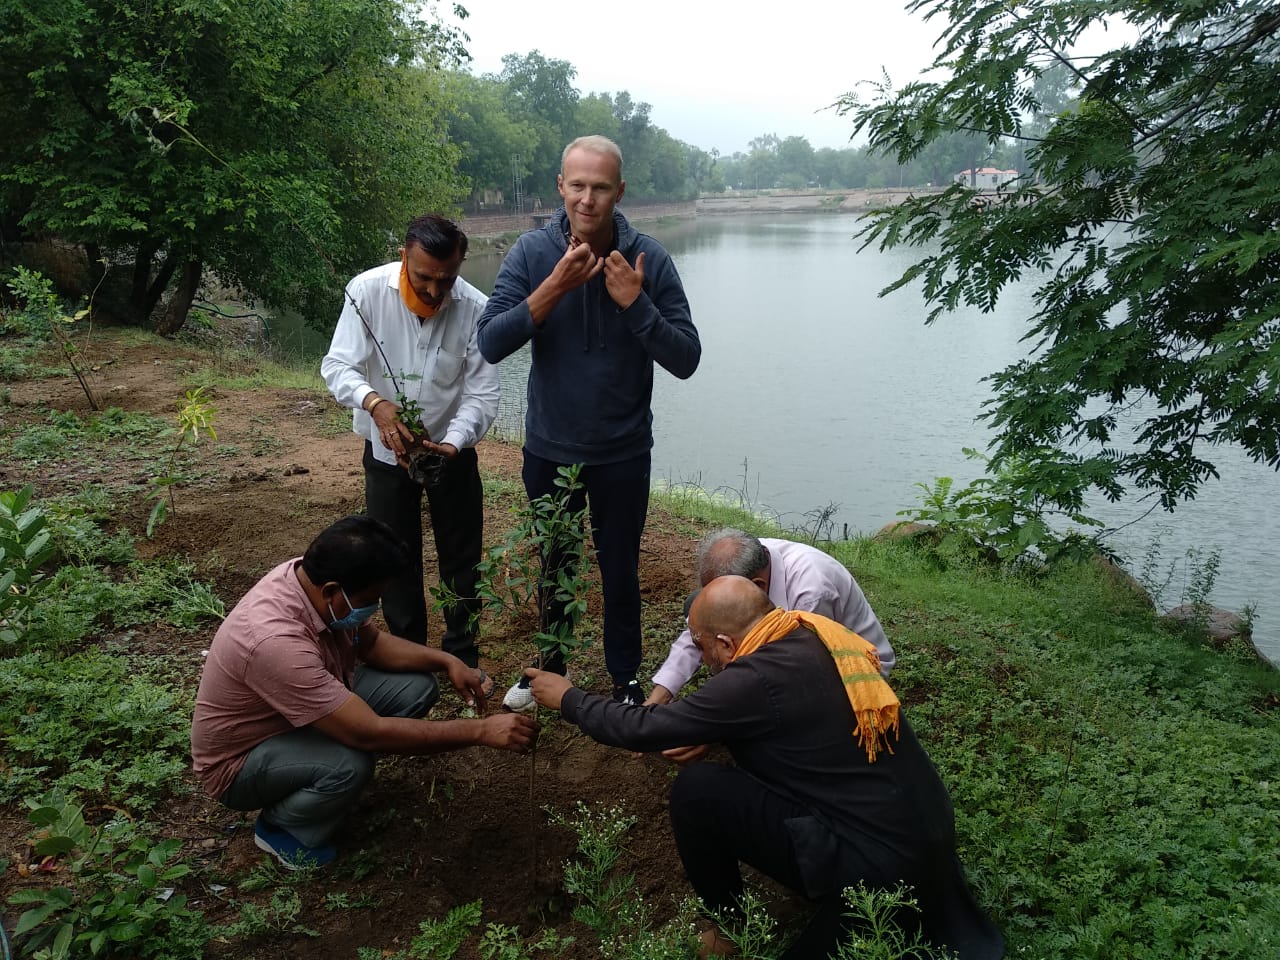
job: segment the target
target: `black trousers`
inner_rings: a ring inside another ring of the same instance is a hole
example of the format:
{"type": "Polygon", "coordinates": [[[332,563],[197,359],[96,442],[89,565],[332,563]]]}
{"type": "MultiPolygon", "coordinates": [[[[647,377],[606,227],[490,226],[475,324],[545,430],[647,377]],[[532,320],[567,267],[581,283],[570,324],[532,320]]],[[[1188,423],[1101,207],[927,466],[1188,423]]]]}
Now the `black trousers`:
{"type": "Polygon", "coordinates": [[[718,915],[739,915],[739,899],[744,891],[740,863],[747,863],[792,890],[808,894],[816,902],[816,911],[782,960],[815,960],[829,956],[849,928],[841,890],[861,880],[874,887],[891,883],[895,880],[872,862],[857,863],[833,845],[823,852],[831,856],[830,862],[815,862],[812,840],[815,836],[837,843],[814,821],[810,810],[738,768],[701,761],[685,767],[676,778],[670,795],[669,810],[676,844],[691,885],[708,910],[718,915]],[[815,875],[826,874],[816,890],[815,875]]]}
{"type": "MultiPolygon", "coordinates": [[[[640,456],[615,463],[583,466],[580,473],[581,488],[570,502],[571,511],[589,507],[590,523],[602,585],[604,605],[603,642],[607,669],[616,684],[625,684],[636,678],[641,662],[641,603],[638,573],[640,543],[646,521],[650,486],[651,455],[647,452],[640,456]]],[[[560,464],[537,456],[524,449],[522,475],[529,501],[561,489],[555,485],[560,464]]],[[[549,555],[543,557],[543,582],[552,581],[564,562],[562,557],[549,555]]],[[[547,608],[548,627],[566,619],[565,611],[553,605],[547,608]]],[[[563,672],[563,664],[547,663],[547,668],[563,672]]]]}
{"type": "Polygon", "coordinates": [[[471,624],[472,614],[480,609],[476,597],[477,565],[481,559],[483,530],[483,493],[475,448],[462,449],[446,465],[439,483],[428,491],[411,479],[403,468],[378,461],[373,455],[371,442],[366,441],[364,457],[366,513],[386,523],[405,541],[415,565],[386,586],[382,599],[383,616],[391,633],[421,644],[428,643],[428,616],[424,593],[422,503],[424,491],[428,502],[431,528],[436,548],[441,583],[451,588],[463,601],[444,614],[445,628],[441,648],[475,667],[478,661],[477,628],[471,624]]]}

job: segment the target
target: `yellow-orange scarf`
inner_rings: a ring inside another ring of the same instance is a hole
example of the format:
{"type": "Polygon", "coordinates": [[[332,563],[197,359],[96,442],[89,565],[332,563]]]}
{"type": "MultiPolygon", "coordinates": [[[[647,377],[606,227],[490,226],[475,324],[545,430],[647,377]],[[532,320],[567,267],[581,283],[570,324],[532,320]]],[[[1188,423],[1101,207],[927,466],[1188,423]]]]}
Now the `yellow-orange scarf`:
{"type": "Polygon", "coordinates": [[[435,314],[437,310],[420,299],[414,290],[409,280],[407,264],[407,249],[402,255],[402,262],[399,281],[399,288],[402,301],[409,311],[423,319],[431,319],[435,314]]]}
{"type": "Polygon", "coordinates": [[[899,699],[880,674],[880,661],[878,653],[872,644],[840,623],[816,614],[775,608],[748,633],[735,652],[733,660],[747,656],[762,646],[790,634],[799,626],[806,626],[818,635],[835,661],[855,715],[858,741],[866,749],[869,762],[874,762],[880,749],[892,751],[887,737],[891,730],[897,737],[899,699]]]}

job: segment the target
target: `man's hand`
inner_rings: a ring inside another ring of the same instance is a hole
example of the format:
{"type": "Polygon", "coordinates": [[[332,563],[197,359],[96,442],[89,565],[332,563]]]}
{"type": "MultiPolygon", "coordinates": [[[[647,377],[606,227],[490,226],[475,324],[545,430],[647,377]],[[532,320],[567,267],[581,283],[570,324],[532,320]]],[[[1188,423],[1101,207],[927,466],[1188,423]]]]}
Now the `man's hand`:
{"type": "Polygon", "coordinates": [[[421,447],[425,450],[443,457],[448,460],[452,459],[458,454],[458,449],[453,444],[447,443],[442,443],[438,444],[428,440],[421,442],[421,447]]]}
{"type": "Polygon", "coordinates": [[[698,746],[678,747],[662,751],[662,756],[681,766],[701,760],[708,750],[707,744],[698,746]]]}
{"type": "Polygon", "coordinates": [[[414,438],[411,429],[399,419],[399,408],[389,400],[376,404],[371,416],[378,430],[381,442],[396,455],[398,460],[404,457],[408,444],[412,443],[414,438]]]}
{"type": "Polygon", "coordinates": [[[639,253],[634,270],[629,264],[623,255],[615,249],[604,262],[604,272],[606,288],[610,296],[621,310],[629,308],[639,296],[643,286],[645,253],[639,253]]]}
{"type": "Polygon", "coordinates": [[[655,705],[665,705],[671,702],[673,698],[672,692],[665,687],[659,684],[655,684],[650,693],[643,703],[644,706],[655,705]]]}
{"type": "Polygon", "coordinates": [[[572,241],[569,246],[549,276],[531,292],[526,301],[535,327],[540,327],[565,294],[587,282],[604,268],[604,260],[595,256],[588,244],[572,241]]]}
{"type": "Polygon", "coordinates": [[[478,708],[482,713],[487,705],[487,696],[483,688],[487,679],[484,672],[476,668],[469,667],[456,657],[451,656],[446,670],[450,683],[468,706],[478,708]]]}
{"type": "Polygon", "coordinates": [[[564,693],[573,687],[571,682],[565,677],[553,672],[527,668],[523,674],[530,679],[530,687],[538,704],[549,709],[559,711],[564,693]]]}
{"type": "Polygon", "coordinates": [[[595,256],[589,245],[585,243],[571,243],[565,253],[552,271],[549,279],[553,282],[564,292],[578,287],[584,284],[604,269],[606,265],[604,260],[595,256]]]}
{"type": "Polygon", "coordinates": [[[536,722],[528,715],[506,712],[502,712],[480,719],[482,727],[480,743],[485,746],[519,752],[528,751],[537,737],[539,727],[536,722]]]}

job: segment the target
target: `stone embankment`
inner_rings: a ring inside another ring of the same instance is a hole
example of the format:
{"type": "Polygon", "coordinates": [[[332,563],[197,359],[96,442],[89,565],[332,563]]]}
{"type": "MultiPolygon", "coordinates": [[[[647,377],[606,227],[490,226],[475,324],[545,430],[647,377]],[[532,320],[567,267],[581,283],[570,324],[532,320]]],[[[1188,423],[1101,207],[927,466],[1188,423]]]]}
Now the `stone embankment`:
{"type": "Polygon", "coordinates": [[[742,191],[701,198],[696,207],[699,216],[769,213],[812,213],[819,212],[862,213],[871,208],[898,205],[913,195],[913,190],[845,190],[810,193],[788,193],[771,191],[760,193],[742,191]]]}
{"type": "MultiPolygon", "coordinates": [[[[794,193],[777,191],[752,192],[742,191],[700,198],[696,201],[661,204],[619,204],[619,210],[634,223],[650,222],[670,217],[681,218],[724,215],[831,212],[836,213],[861,213],[875,207],[894,206],[923,191],[884,189],[794,193]]],[[[467,217],[460,221],[460,225],[470,238],[492,239],[523,232],[544,225],[555,210],[551,207],[517,214],[509,213],[467,217]]]]}
{"type": "MultiPolygon", "coordinates": [[[[517,214],[470,216],[459,221],[459,225],[469,238],[493,238],[515,233],[521,233],[544,225],[557,208],[553,207],[517,214]]],[[[695,201],[678,203],[658,204],[619,204],[618,209],[633,223],[642,223],[668,217],[694,217],[697,211],[695,201]]]]}

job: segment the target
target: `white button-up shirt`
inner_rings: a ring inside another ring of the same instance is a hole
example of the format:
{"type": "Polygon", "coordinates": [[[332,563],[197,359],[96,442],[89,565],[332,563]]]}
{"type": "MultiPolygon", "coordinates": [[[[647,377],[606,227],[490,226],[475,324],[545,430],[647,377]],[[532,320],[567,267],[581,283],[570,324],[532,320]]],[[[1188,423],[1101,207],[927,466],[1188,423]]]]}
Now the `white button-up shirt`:
{"type": "Polygon", "coordinates": [[[498,369],[483,359],[477,346],[477,323],[488,298],[459,277],[447,298],[431,319],[421,320],[404,305],[399,292],[400,260],[358,274],[347,286],[342,310],[328,351],[320,370],[329,390],[341,405],[353,408],[353,432],[370,440],[377,460],[395,465],[395,454],[382,443],[377,426],[362,406],[370,391],[398,404],[398,391],[417,402],[423,411],[422,423],[433,442],[450,444],[459,449],[475,446],[491,426],[497,412],[499,396],[498,369]]]}

